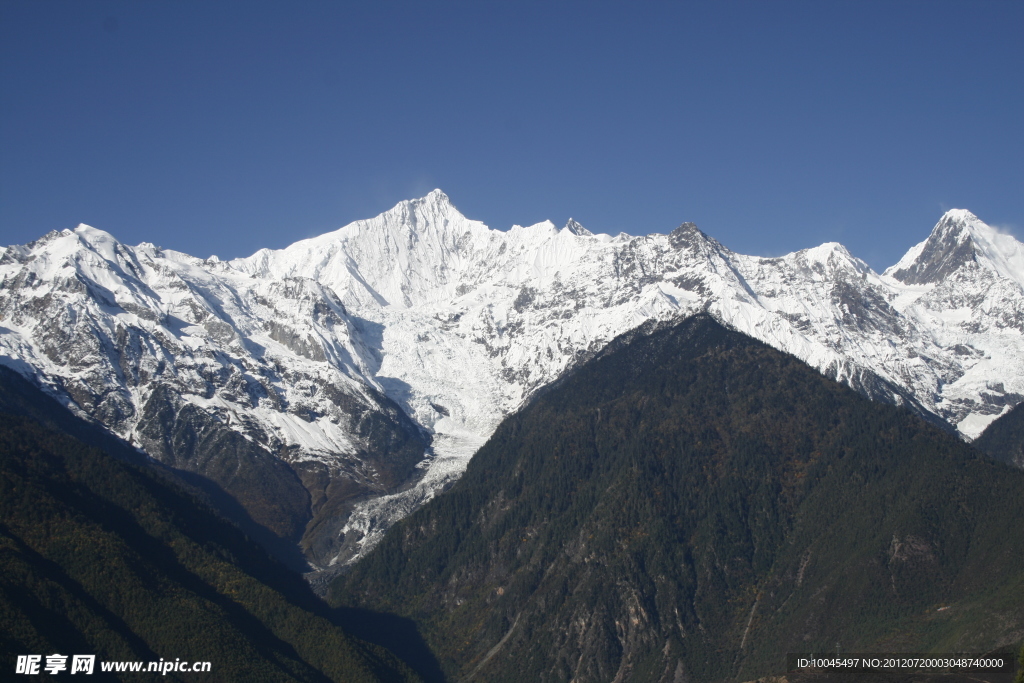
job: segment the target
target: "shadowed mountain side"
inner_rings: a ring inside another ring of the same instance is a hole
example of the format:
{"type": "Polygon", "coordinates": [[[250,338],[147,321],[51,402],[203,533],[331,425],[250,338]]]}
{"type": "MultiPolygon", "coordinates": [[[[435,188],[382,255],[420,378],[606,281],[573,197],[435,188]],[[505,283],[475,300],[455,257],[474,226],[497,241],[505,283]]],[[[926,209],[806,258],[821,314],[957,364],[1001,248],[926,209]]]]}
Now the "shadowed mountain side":
{"type": "Polygon", "coordinates": [[[980,456],[970,446],[899,408],[870,402],[790,357],[701,315],[674,325],[650,325],[591,361],[523,410],[503,422],[454,488],[393,528],[375,551],[332,585],[333,603],[408,616],[418,623],[450,679],[477,681],[692,681],[745,680],[783,671],[786,651],[986,651],[1024,639],[1024,529],[1008,521],[1024,516],[1024,474],[980,456]]]}
{"type": "Polygon", "coordinates": [[[259,540],[300,572],[308,570],[307,560],[325,565],[340,549],[339,533],[350,512],[352,499],[393,491],[413,475],[416,464],[422,459],[428,440],[396,405],[384,396],[376,396],[381,412],[371,410],[328,386],[320,392],[331,395],[331,404],[355,422],[354,429],[366,448],[358,460],[374,474],[370,483],[345,476],[342,468],[315,461],[293,461],[280,457],[260,439],[247,438],[207,411],[192,404],[172,388],[160,385],[152,392],[142,412],[137,433],[146,452],[165,465],[192,474],[189,482],[202,478],[224,493],[215,499],[216,503],[228,498],[235,504],[220,508],[231,520],[259,528],[259,540]]]}
{"type": "MultiPolygon", "coordinates": [[[[199,473],[172,467],[151,458],[101,426],[81,419],[23,376],[7,367],[0,366],[0,413],[27,417],[51,430],[67,434],[120,460],[149,468],[154,473],[197,496],[227,519],[231,521],[278,559],[294,570],[302,572],[307,569],[306,561],[293,538],[283,538],[252,518],[246,508],[217,482],[199,473]]],[[[231,479],[237,483],[250,477],[250,468],[239,467],[231,479]]],[[[252,495],[255,491],[273,488],[273,482],[264,483],[250,491],[240,486],[242,492],[252,495]]],[[[306,507],[297,509],[298,516],[308,515],[308,501],[299,497],[306,507]]],[[[265,457],[262,461],[266,466],[273,466],[265,457]]],[[[288,476],[295,478],[293,474],[284,469],[288,476]]]]}
{"type": "Polygon", "coordinates": [[[1024,469],[1024,404],[1020,404],[993,422],[973,443],[974,446],[996,459],[1013,465],[1018,468],[1024,469]]]}
{"type": "Polygon", "coordinates": [[[387,613],[383,613],[362,609],[341,607],[335,611],[336,621],[350,634],[362,640],[379,646],[393,653],[420,675],[426,683],[445,683],[445,677],[438,661],[420,634],[414,622],[410,619],[387,613]]]}
{"type": "Polygon", "coordinates": [[[77,417],[67,408],[48,395],[39,387],[22,375],[8,367],[0,364],[0,413],[27,417],[48,429],[72,436],[86,444],[101,449],[117,459],[139,465],[148,465],[153,462],[146,455],[129,445],[100,426],[77,417]]]}
{"type": "MultiPolygon", "coordinates": [[[[217,681],[410,681],[419,679],[387,650],[350,639],[334,621],[338,618],[298,577],[197,500],[146,470],[116,459],[69,436],[49,430],[27,417],[0,414],[0,659],[7,670],[13,670],[15,655],[29,653],[91,653],[99,660],[170,660],[210,661],[217,681]]],[[[42,413],[42,420],[87,434],[89,425],[74,425],[74,416],[42,413]]],[[[10,403],[11,392],[4,390],[5,403],[10,403]]]]}

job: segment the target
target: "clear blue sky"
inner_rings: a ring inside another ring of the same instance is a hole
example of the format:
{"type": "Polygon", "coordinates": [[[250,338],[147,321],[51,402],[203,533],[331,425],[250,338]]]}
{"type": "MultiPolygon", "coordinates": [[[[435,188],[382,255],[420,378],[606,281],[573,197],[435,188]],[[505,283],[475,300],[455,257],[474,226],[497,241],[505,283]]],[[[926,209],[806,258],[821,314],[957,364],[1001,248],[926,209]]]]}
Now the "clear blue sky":
{"type": "Polygon", "coordinates": [[[265,2],[0,0],[0,244],[23,243],[51,230],[87,222],[133,244],[146,240],[201,256],[237,257],[339,227],[440,186],[463,213],[497,228],[574,217],[594,232],[666,232],[688,219],[735,251],[770,256],[837,240],[880,271],[923,237],[946,208],[968,208],[988,222],[1024,235],[1024,1],[762,2],[265,2]]]}

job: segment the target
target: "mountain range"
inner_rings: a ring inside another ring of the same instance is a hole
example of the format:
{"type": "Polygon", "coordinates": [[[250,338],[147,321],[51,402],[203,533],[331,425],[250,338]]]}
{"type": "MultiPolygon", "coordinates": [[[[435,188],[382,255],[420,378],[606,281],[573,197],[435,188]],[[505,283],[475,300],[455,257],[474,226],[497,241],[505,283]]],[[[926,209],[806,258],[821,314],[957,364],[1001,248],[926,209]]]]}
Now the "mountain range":
{"type": "MultiPolygon", "coordinates": [[[[687,681],[744,681],[784,671],[786,652],[847,653],[867,652],[1008,653],[1024,638],[1024,497],[1024,475],[899,407],[871,402],[797,360],[699,313],[681,321],[650,322],[610,343],[602,352],[504,420],[452,488],[392,527],[381,543],[331,585],[334,604],[406,616],[418,624],[449,680],[496,682],[538,681],[680,683],[687,681]]],[[[914,680],[903,671],[883,680],[914,680]]],[[[981,672],[964,677],[994,681],[981,672]]]]}
{"type": "Polygon", "coordinates": [[[573,220],[560,229],[549,222],[499,232],[464,216],[438,190],[327,234],[231,261],[198,258],[146,243],[131,247],[90,226],[49,233],[32,243],[0,248],[0,361],[37,383],[75,413],[101,424],[155,461],[189,474],[224,493],[220,510],[294,566],[322,569],[350,564],[378,542],[386,529],[454,483],[500,422],[556,379],[595,356],[611,339],[648,321],[668,321],[704,312],[728,326],[793,355],[822,373],[877,401],[899,405],[968,440],[1024,399],[1024,257],[1020,243],[964,210],[947,211],[927,238],[881,275],[834,242],[775,258],[738,255],[687,222],[667,235],[594,235],[573,220]],[[288,555],[297,544],[303,557],[288,555]]]}

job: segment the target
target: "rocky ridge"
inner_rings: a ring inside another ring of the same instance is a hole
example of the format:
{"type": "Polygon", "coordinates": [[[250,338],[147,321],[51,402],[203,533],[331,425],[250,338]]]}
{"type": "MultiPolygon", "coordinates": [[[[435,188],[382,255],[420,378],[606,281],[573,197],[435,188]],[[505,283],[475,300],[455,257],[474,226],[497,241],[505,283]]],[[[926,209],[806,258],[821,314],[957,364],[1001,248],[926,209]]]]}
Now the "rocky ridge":
{"type": "Polygon", "coordinates": [[[736,254],[688,222],[667,235],[594,235],[573,220],[561,230],[550,222],[498,231],[463,216],[438,190],[327,234],[230,262],[197,258],[146,244],[128,247],[102,231],[83,225],[0,251],[0,361],[37,378],[77,412],[92,417],[163,462],[210,477],[237,499],[251,517],[283,539],[298,540],[315,567],[350,561],[378,540],[386,528],[459,477],[470,457],[503,418],[568,369],[592,356],[614,337],[643,323],[707,311],[726,324],[791,354],[875,400],[902,404],[971,438],[1024,397],[1024,259],[1020,244],[965,211],[953,210],[897,264],[880,275],[835,242],[772,259],[736,254]]]}

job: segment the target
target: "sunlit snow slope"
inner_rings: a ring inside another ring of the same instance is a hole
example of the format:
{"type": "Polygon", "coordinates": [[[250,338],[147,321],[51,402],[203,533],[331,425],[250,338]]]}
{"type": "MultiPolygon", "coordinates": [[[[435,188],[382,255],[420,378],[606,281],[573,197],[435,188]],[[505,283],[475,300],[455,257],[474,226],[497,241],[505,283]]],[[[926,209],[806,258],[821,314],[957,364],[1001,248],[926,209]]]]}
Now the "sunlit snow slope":
{"type": "Polygon", "coordinates": [[[216,422],[217,434],[236,433],[291,470],[305,495],[308,512],[292,533],[316,566],[352,560],[373,543],[385,529],[460,475],[468,459],[501,419],[570,366],[584,360],[611,339],[646,320],[709,311],[727,324],[790,353],[873,398],[907,405],[973,438],[1024,395],[1024,258],[1020,244],[964,211],[947,212],[929,237],[881,276],[834,242],[773,259],[735,254],[688,223],[667,235],[593,235],[573,221],[560,230],[548,222],[499,232],[462,216],[441,191],[321,236],[230,262],[206,261],[145,245],[126,247],[101,231],[84,226],[6,250],[0,262],[1,353],[6,363],[36,376],[79,408],[164,461],[205,473],[192,446],[203,434],[177,439],[186,405],[216,422]]]}

